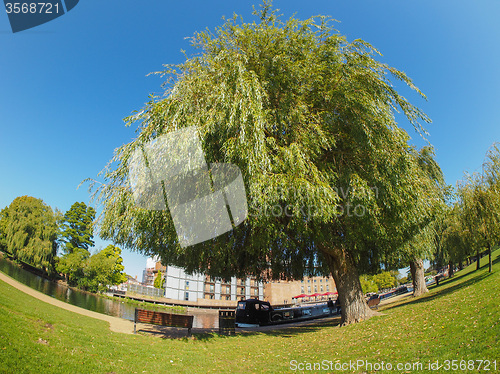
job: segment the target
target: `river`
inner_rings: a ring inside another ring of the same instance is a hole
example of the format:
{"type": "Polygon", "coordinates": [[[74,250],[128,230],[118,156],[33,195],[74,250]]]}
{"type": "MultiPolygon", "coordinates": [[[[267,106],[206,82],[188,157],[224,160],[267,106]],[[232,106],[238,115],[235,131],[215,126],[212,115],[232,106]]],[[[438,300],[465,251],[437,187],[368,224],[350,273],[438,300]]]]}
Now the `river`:
{"type": "MultiPolygon", "coordinates": [[[[61,284],[46,279],[36,275],[22,268],[0,255],[0,270],[12,278],[38,291],[62,301],[92,311],[122,318],[133,321],[136,306],[119,300],[113,300],[89,293],[70,288],[61,284]]],[[[217,311],[212,311],[198,310],[195,308],[189,308],[188,313],[194,315],[193,328],[218,328],[218,316],[217,311]]],[[[141,306],[141,308],[154,310],[154,306],[141,306]]]]}

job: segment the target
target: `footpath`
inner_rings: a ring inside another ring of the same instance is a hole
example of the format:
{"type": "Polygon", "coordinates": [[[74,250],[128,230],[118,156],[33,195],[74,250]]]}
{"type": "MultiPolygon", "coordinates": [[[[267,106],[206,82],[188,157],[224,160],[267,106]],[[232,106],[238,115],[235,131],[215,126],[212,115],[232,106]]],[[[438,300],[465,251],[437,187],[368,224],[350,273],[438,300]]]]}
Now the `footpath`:
{"type": "Polygon", "coordinates": [[[76,306],[64,302],[42,293],[27,286],[0,272],[0,280],[25,293],[44,302],[78,314],[102,320],[109,322],[111,331],[120,333],[133,334],[133,322],[128,320],[95,312],[76,306]]]}

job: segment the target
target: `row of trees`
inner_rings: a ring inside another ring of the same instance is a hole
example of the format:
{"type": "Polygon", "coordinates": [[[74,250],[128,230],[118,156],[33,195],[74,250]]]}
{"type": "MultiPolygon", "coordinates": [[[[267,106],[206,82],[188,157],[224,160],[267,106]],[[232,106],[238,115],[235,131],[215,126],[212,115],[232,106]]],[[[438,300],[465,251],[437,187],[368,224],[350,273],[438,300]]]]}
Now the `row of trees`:
{"type": "Polygon", "coordinates": [[[95,218],[95,210],[91,207],[87,207],[85,203],[76,203],[63,215],[58,210],[54,211],[40,199],[28,196],[17,197],[8,207],[2,210],[0,214],[0,248],[14,258],[38,269],[52,277],[59,273],[64,275],[69,284],[94,292],[106,290],[108,285],[119,284],[125,281],[123,261],[120,248],[110,245],[94,254],[90,254],[89,248],[93,246],[93,222],[95,218]],[[62,255],[58,256],[58,249],[61,249],[62,255]]]}
{"type": "Polygon", "coordinates": [[[489,272],[492,266],[491,249],[500,243],[500,151],[497,144],[493,144],[487,153],[485,161],[482,166],[481,171],[468,175],[458,184],[455,201],[447,209],[439,223],[440,233],[440,244],[437,248],[435,260],[437,266],[449,265],[449,273],[453,273],[453,264],[458,264],[460,268],[474,256],[477,261],[477,270],[480,265],[479,259],[482,252],[487,251],[489,258],[489,272]]]}

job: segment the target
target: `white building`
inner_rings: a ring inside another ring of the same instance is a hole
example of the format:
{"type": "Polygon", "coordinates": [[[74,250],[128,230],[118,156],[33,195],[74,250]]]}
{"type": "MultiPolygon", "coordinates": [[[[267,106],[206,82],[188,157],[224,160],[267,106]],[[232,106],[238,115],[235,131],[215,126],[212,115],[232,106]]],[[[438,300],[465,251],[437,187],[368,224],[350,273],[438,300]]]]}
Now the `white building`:
{"type": "Polygon", "coordinates": [[[148,259],[146,272],[150,273],[149,278],[153,278],[154,274],[161,270],[164,278],[165,297],[170,299],[187,301],[192,302],[197,302],[201,299],[210,303],[209,300],[218,301],[235,301],[250,298],[264,299],[264,284],[253,278],[240,279],[233,276],[230,281],[226,282],[219,279],[213,279],[206,275],[199,273],[190,275],[185,273],[183,269],[173,266],[169,266],[165,267],[152,259],[148,259]]]}

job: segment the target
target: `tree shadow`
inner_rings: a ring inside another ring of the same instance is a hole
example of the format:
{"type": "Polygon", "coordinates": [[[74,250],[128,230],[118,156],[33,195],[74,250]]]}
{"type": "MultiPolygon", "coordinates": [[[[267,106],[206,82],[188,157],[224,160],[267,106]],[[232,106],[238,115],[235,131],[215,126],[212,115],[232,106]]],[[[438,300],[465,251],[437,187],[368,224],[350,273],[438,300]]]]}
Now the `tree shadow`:
{"type": "MultiPolygon", "coordinates": [[[[474,272],[469,272],[465,274],[447,279],[446,281],[442,281],[439,286],[434,285],[431,289],[435,292],[425,294],[417,298],[410,298],[400,303],[393,305],[390,304],[382,310],[384,311],[398,308],[407,305],[416,305],[422,303],[426,303],[438,298],[451,294],[461,289],[475,284],[482,281],[493,274],[486,271],[482,271],[473,276],[474,272]],[[470,276],[471,278],[464,281],[459,281],[466,276],[470,276]]],[[[500,258],[496,258],[495,262],[500,261],[500,258]]]]}
{"type": "Polygon", "coordinates": [[[325,327],[335,327],[340,325],[340,316],[331,317],[307,321],[302,321],[293,323],[263,326],[252,328],[236,328],[234,335],[220,335],[217,330],[215,330],[208,332],[193,332],[194,339],[207,342],[216,338],[222,338],[231,339],[237,337],[241,337],[246,338],[258,335],[264,335],[285,338],[292,338],[301,334],[315,332],[317,332],[325,327]]]}

